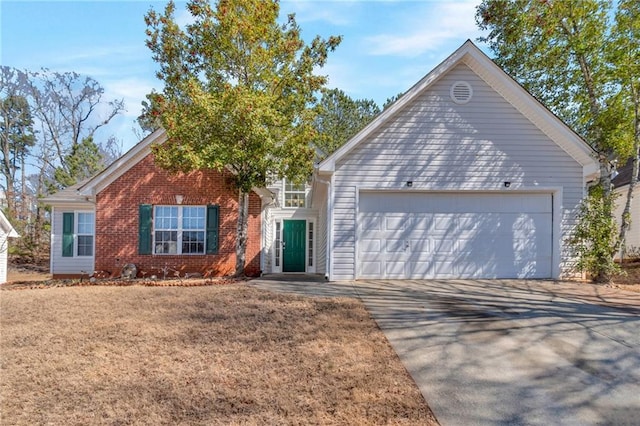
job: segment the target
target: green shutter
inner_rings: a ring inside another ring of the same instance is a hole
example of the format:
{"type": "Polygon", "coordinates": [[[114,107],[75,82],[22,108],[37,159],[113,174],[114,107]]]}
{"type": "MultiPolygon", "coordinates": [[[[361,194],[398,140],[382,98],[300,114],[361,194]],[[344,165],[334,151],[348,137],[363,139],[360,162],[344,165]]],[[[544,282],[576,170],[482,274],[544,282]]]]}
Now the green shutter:
{"type": "Polygon", "coordinates": [[[139,254],[152,254],[152,205],[146,204],[139,205],[139,254]]]}
{"type": "Polygon", "coordinates": [[[73,257],[74,251],[74,212],[63,212],[63,225],[62,248],[62,257],[73,257]]]}
{"type": "Polygon", "coordinates": [[[218,238],[219,216],[219,206],[215,205],[207,205],[206,224],[206,254],[218,254],[218,238]]]}

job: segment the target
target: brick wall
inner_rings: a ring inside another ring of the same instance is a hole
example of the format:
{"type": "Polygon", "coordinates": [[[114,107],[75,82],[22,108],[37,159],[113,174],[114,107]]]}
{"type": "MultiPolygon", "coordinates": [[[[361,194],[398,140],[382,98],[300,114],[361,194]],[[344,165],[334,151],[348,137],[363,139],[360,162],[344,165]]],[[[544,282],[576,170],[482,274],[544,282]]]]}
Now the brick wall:
{"type": "MultiPolygon", "coordinates": [[[[196,272],[216,276],[232,275],[235,270],[235,240],[238,212],[237,191],[231,187],[232,176],[230,172],[199,171],[174,175],[156,166],[151,153],[96,196],[96,242],[95,269],[118,276],[124,264],[133,263],[148,276],[154,274],[162,277],[161,269],[166,266],[181,271],[181,273],[196,272]],[[219,250],[217,255],[138,255],[139,204],[166,205],[176,205],[175,195],[184,195],[183,205],[219,205],[219,250]]],[[[248,276],[260,275],[261,224],[260,218],[261,200],[257,194],[251,192],[249,202],[249,221],[245,271],[248,276]]]]}

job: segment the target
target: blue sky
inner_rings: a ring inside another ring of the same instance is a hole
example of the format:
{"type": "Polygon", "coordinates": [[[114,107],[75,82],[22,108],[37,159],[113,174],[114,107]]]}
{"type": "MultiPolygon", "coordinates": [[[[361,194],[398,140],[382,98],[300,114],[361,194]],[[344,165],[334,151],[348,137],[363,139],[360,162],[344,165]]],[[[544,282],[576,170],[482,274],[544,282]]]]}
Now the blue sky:
{"type": "MultiPolygon", "coordinates": [[[[140,0],[100,1],[22,1],[0,0],[0,64],[35,71],[43,67],[62,72],[73,71],[93,77],[105,88],[105,100],[124,99],[127,112],[113,121],[97,138],[104,138],[113,133],[121,142],[123,151],[127,150],[137,142],[135,118],[139,115],[144,96],[154,88],[160,89],[161,85],[154,75],[156,67],[146,46],[144,16],[151,6],[161,12],[167,1],[140,0]]],[[[349,1],[281,0],[281,17],[293,12],[308,41],[315,36],[343,35],[343,42],[329,58],[328,63],[321,73],[329,76],[329,86],[340,88],[353,98],[369,98],[382,105],[386,99],[409,88],[468,39],[474,40],[481,35],[475,24],[474,13],[479,0],[423,1],[349,1]]],[[[178,21],[187,22],[189,17],[182,2],[178,2],[178,21]]]]}

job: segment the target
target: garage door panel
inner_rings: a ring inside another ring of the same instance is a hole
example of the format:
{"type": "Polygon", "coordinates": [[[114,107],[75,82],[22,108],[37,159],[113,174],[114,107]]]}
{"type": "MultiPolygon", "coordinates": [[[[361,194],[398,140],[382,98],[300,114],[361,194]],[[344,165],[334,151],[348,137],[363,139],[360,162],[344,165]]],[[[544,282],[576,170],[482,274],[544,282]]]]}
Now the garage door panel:
{"type": "Polygon", "coordinates": [[[455,241],[448,236],[444,236],[440,239],[433,238],[431,242],[433,246],[433,253],[449,254],[454,253],[455,241]]]}
{"type": "Polygon", "coordinates": [[[380,239],[366,239],[361,242],[360,246],[360,250],[364,253],[379,253],[381,250],[382,244],[382,240],[380,239]]]}
{"type": "Polygon", "coordinates": [[[404,253],[405,251],[405,240],[390,239],[386,239],[386,252],[389,253],[404,253]]]}
{"type": "Polygon", "coordinates": [[[359,277],[396,278],[546,278],[551,276],[552,248],[552,194],[444,194],[378,193],[372,194],[364,192],[360,197],[361,204],[366,210],[359,215],[358,255],[360,262],[359,277]]]}
{"type": "Polygon", "coordinates": [[[431,241],[427,238],[422,238],[418,239],[413,239],[409,240],[411,253],[423,254],[430,255],[432,254],[431,245],[431,241]]]}
{"type": "Polygon", "coordinates": [[[405,261],[386,261],[385,264],[385,270],[387,278],[405,278],[405,261]]]}
{"type": "Polygon", "coordinates": [[[405,216],[390,216],[385,218],[385,225],[384,230],[391,231],[404,230],[407,219],[405,216]]]}
{"type": "Polygon", "coordinates": [[[383,276],[382,271],[382,261],[376,261],[372,262],[370,261],[362,261],[360,265],[361,265],[361,274],[365,277],[370,278],[374,278],[383,276]]]}
{"type": "Polygon", "coordinates": [[[382,230],[381,224],[382,222],[383,216],[379,215],[368,214],[363,216],[361,222],[360,226],[362,231],[366,233],[367,232],[378,231],[382,230]]]}

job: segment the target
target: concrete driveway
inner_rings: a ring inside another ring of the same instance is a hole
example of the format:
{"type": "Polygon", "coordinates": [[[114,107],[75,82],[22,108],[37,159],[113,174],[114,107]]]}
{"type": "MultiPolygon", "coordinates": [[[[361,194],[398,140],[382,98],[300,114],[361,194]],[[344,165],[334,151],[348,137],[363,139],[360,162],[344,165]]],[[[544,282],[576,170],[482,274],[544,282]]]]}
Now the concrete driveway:
{"type": "Polygon", "coordinates": [[[319,287],[321,296],[356,296],[362,300],[387,337],[442,425],[561,424],[565,425],[640,424],[640,296],[630,305],[625,298],[616,298],[616,291],[601,296],[594,286],[556,283],[514,281],[369,281],[350,284],[298,283],[294,281],[270,286],[274,290],[314,294],[313,287],[319,287]]]}

